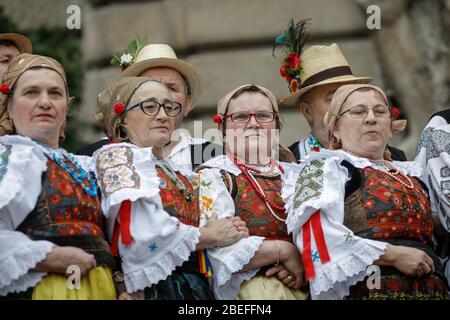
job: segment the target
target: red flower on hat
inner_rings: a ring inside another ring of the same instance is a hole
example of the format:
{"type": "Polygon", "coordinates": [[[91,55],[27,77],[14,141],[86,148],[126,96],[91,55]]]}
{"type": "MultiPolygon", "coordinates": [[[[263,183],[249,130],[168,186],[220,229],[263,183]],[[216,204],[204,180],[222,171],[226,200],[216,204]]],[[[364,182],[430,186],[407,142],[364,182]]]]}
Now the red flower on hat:
{"type": "Polygon", "coordinates": [[[122,103],[116,103],[114,106],[114,113],[118,114],[119,115],[123,113],[125,109],[124,104],[122,103]]]}
{"type": "Polygon", "coordinates": [[[391,107],[391,114],[394,119],[397,119],[400,113],[399,109],[395,107],[391,107]]]}
{"type": "Polygon", "coordinates": [[[223,119],[222,115],[218,114],[217,114],[213,116],[213,121],[218,124],[221,124],[223,120],[223,119]]]}
{"type": "Polygon", "coordinates": [[[1,85],[0,88],[0,92],[6,95],[8,94],[10,89],[10,85],[7,83],[5,83],[1,85]]]}
{"type": "Polygon", "coordinates": [[[282,77],[286,77],[287,73],[286,72],[286,68],[283,64],[280,68],[280,74],[282,77]]]}
{"type": "Polygon", "coordinates": [[[300,64],[300,59],[297,52],[292,52],[294,53],[290,53],[285,59],[285,63],[286,62],[288,68],[293,69],[297,69],[297,68],[300,64]]]}

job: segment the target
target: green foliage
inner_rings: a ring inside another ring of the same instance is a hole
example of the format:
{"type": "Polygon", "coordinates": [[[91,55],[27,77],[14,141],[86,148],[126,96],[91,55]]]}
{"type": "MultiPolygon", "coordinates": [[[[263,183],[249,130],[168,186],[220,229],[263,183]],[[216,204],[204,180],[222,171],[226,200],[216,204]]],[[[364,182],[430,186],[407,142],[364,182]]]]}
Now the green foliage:
{"type": "Polygon", "coordinates": [[[61,63],[65,70],[68,82],[69,92],[70,95],[76,97],[76,101],[72,106],[67,120],[66,131],[66,138],[62,144],[63,147],[70,151],[78,150],[85,142],[79,140],[79,134],[83,125],[73,114],[79,105],[83,90],[83,85],[84,73],[82,61],[81,40],[81,33],[77,31],[45,26],[25,32],[21,32],[7,16],[3,13],[3,9],[0,6],[0,20],[1,32],[16,32],[26,35],[31,41],[33,45],[33,53],[51,57],[55,59],[61,63]]]}
{"type": "Polygon", "coordinates": [[[110,62],[111,64],[119,66],[123,69],[125,69],[129,66],[134,63],[140,50],[149,43],[147,36],[141,39],[138,34],[137,36],[136,34],[136,38],[133,39],[123,51],[114,53],[112,58],[110,62]],[[131,55],[132,59],[130,61],[126,62],[121,61],[121,59],[122,55],[126,55],[127,54],[131,55]]]}

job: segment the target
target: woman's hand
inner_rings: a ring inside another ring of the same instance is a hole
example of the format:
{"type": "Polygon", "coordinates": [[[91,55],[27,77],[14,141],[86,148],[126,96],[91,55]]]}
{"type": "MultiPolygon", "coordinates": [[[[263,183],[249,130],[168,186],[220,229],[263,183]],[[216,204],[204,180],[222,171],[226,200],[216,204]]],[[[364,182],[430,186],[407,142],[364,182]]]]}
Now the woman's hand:
{"type": "Polygon", "coordinates": [[[296,246],[290,242],[284,241],[279,241],[280,247],[280,262],[278,266],[275,266],[266,271],[266,276],[269,277],[276,275],[278,279],[284,283],[287,287],[294,289],[298,289],[305,284],[304,275],[304,270],[302,262],[300,253],[296,246]]]}
{"type": "Polygon", "coordinates": [[[143,291],[137,291],[139,292],[132,293],[124,292],[119,295],[117,299],[118,300],[144,300],[144,295],[143,291]]]}
{"type": "Polygon", "coordinates": [[[249,232],[248,228],[246,227],[246,223],[240,217],[234,216],[232,217],[227,217],[226,219],[230,220],[233,224],[237,230],[237,231],[242,232],[244,232],[248,234],[249,232]]]}
{"type": "Polygon", "coordinates": [[[408,276],[422,276],[426,274],[431,273],[435,271],[434,264],[433,260],[423,251],[419,249],[409,247],[401,246],[388,245],[386,248],[385,255],[378,261],[380,265],[389,265],[394,267],[401,272],[408,276]]]}
{"type": "Polygon", "coordinates": [[[224,247],[234,243],[242,238],[248,237],[249,235],[247,227],[243,227],[241,222],[234,218],[223,218],[219,219],[216,213],[215,215],[214,213],[203,228],[200,229],[201,234],[199,243],[197,246],[197,250],[209,248],[214,247],[224,247]],[[236,228],[235,224],[239,225],[236,228]]]}
{"type": "Polygon", "coordinates": [[[90,270],[96,266],[96,261],[93,255],[89,254],[80,248],[67,246],[62,247],[56,246],[47,255],[43,261],[39,262],[33,270],[34,271],[48,272],[52,273],[67,274],[67,267],[75,265],[80,268],[81,276],[85,276],[90,270]]]}

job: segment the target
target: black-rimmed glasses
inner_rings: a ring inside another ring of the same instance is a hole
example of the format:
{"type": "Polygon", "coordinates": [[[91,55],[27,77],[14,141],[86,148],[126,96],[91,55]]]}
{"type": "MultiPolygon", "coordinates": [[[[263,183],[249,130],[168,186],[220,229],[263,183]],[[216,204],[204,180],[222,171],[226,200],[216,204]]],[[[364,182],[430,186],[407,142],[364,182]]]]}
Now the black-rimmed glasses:
{"type": "Polygon", "coordinates": [[[237,112],[229,114],[224,116],[225,119],[230,118],[233,122],[238,123],[248,123],[253,115],[258,123],[268,123],[273,121],[277,115],[273,112],[264,111],[260,111],[260,112],[253,113],[245,112],[237,112]]]}
{"type": "Polygon", "coordinates": [[[161,106],[167,115],[171,117],[175,117],[179,115],[181,111],[182,107],[181,103],[169,101],[162,104],[154,100],[146,100],[129,107],[126,111],[127,112],[137,107],[140,107],[143,113],[149,116],[155,116],[160,112],[161,106]]]}

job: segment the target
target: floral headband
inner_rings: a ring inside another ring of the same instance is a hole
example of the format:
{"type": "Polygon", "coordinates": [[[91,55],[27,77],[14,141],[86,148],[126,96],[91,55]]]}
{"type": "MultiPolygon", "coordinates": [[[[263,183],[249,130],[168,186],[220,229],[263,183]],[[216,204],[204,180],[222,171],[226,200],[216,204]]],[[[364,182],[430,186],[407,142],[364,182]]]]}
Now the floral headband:
{"type": "Polygon", "coordinates": [[[292,94],[299,90],[301,86],[300,75],[303,70],[301,66],[301,60],[300,55],[305,44],[308,39],[309,35],[306,31],[307,24],[310,19],[301,20],[294,25],[293,19],[290,19],[287,30],[275,38],[272,54],[275,58],[275,50],[278,45],[284,45],[282,52],[282,57],[281,61],[280,74],[288,83],[289,90],[292,94]]]}
{"type": "Polygon", "coordinates": [[[132,40],[125,49],[120,52],[115,52],[110,62],[110,63],[114,65],[120,66],[122,72],[123,71],[135,62],[138,54],[142,48],[146,46],[149,42],[147,37],[141,38],[136,34],[136,38],[132,40]]]}

